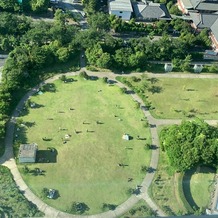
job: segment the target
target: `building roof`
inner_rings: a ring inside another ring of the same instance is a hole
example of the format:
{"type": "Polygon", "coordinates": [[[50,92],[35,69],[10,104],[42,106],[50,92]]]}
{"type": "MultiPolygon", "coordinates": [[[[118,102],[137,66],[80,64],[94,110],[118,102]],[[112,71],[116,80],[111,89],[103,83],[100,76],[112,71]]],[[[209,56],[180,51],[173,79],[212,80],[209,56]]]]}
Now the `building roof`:
{"type": "Polygon", "coordinates": [[[190,0],[182,0],[183,4],[186,9],[192,9],[193,7],[193,6],[190,0]]]}
{"type": "MultiPolygon", "coordinates": [[[[190,2],[194,9],[198,10],[211,11],[218,11],[218,0],[213,0],[209,1],[205,0],[190,0],[190,2]]],[[[184,0],[186,1],[188,0],[184,0]]]]}
{"type": "Polygon", "coordinates": [[[133,11],[132,7],[131,2],[130,0],[109,0],[109,7],[110,11],[126,11],[131,12],[133,11]]]}
{"type": "Polygon", "coordinates": [[[160,19],[162,18],[169,19],[171,18],[169,13],[165,5],[166,4],[162,4],[150,2],[144,2],[146,3],[141,2],[139,3],[134,3],[133,6],[136,17],[136,18],[151,19],[160,19]]]}
{"type": "Polygon", "coordinates": [[[213,24],[211,27],[211,30],[213,34],[217,41],[218,41],[218,18],[213,24]]]}
{"type": "Polygon", "coordinates": [[[214,23],[218,18],[218,14],[209,14],[193,12],[189,12],[190,16],[191,17],[193,22],[197,28],[201,29],[206,28],[211,28],[214,23]]]}
{"type": "Polygon", "coordinates": [[[35,144],[21,144],[19,150],[19,158],[35,158],[37,147],[37,145],[35,144]]]}

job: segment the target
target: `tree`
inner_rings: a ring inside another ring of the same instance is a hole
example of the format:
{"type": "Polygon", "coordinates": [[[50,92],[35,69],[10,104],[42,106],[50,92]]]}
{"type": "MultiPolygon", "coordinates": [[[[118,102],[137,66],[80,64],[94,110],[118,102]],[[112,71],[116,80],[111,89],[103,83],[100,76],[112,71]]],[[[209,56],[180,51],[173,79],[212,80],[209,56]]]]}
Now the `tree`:
{"type": "Polygon", "coordinates": [[[37,13],[41,12],[44,12],[48,10],[49,2],[51,1],[47,0],[31,0],[30,2],[31,8],[33,12],[39,12],[37,13]]]}
{"type": "Polygon", "coordinates": [[[190,64],[192,60],[192,59],[191,55],[187,55],[183,61],[182,62],[180,67],[182,71],[189,71],[190,69],[190,64]]]}
{"type": "Polygon", "coordinates": [[[90,208],[83,202],[72,202],[70,210],[72,213],[81,214],[82,214],[89,210],[90,208]]]}
{"type": "Polygon", "coordinates": [[[100,12],[99,13],[95,13],[89,16],[88,18],[88,22],[89,26],[95,30],[102,30],[109,31],[110,29],[110,24],[108,15],[104,13],[100,12]]]}
{"type": "Polygon", "coordinates": [[[79,73],[79,75],[80,77],[88,80],[89,78],[89,77],[85,71],[83,71],[79,73]]]}
{"type": "Polygon", "coordinates": [[[161,149],[166,152],[170,164],[175,171],[184,171],[193,167],[199,164],[204,164],[213,166],[217,167],[218,153],[218,143],[217,139],[218,135],[218,131],[217,127],[211,126],[201,120],[197,119],[192,121],[184,121],[179,125],[174,125],[169,127],[165,127],[161,132],[160,137],[161,145],[161,149]]]}
{"type": "Polygon", "coordinates": [[[18,1],[16,0],[0,0],[0,8],[4,9],[2,10],[10,11],[14,11],[14,10],[19,8],[18,5],[18,1]]]}
{"type": "Polygon", "coordinates": [[[58,49],[56,53],[57,56],[59,61],[61,62],[65,62],[69,59],[70,53],[68,48],[66,48],[62,47],[58,49]]]}

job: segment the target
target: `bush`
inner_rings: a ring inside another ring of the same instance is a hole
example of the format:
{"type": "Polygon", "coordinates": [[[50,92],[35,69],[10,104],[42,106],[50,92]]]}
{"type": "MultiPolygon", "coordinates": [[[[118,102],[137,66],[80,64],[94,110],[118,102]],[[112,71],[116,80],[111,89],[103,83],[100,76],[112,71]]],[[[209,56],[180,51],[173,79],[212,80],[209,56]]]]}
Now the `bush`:
{"type": "Polygon", "coordinates": [[[103,83],[107,83],[108,79],[108,77],[103,77],[102,79],[103,83]]]}
{"type": "Polygon", "coordinates": [[[121,89],[120,87],[120,92],[123,94],[125,94],[127,90],[127,88],[126,87],[122,87],[121,89]]]}
{"type": "Polygon", "coordinates": [[[58,78],[62,81],[66,81],[67,80],[66,75],[62,75],[58,78]]]}
{"type": "Polygon", "coordinates": [[[88,80],[89,78],[88,74],[84,71],[80,72],[79,75],[80,77],[85,79],[88,80]]]}

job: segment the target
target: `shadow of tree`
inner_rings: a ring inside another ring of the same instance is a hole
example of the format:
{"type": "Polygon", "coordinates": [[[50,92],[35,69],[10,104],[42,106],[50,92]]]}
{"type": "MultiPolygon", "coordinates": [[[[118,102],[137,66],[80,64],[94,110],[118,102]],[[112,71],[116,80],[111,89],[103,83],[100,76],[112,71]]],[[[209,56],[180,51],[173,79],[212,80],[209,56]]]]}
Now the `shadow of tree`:
{"type": "Polygon", "coordinates": [[[39,150],[37,151],[36,162],[41,163],[56,163],[57,161],[57,157],[58,153],[56,149],[51,149],[53,150],[39,150]]]}

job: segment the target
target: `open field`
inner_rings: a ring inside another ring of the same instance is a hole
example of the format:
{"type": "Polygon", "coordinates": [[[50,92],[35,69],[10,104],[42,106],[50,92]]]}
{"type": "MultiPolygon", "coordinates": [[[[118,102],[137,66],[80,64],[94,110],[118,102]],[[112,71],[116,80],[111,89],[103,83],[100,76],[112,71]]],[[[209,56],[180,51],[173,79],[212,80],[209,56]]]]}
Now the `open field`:
{"type": "Polygon", "coordinates": [[[127,189],[134,188],[141,183],[145,175],[141,171],[141,165],[149,165],[151,151],[145,149],[145,144],[151,142],[149,129],[144,127],[145,121],[140,121],[144,114],[139,110],[135,108],[135,103],[129,95],[121,93],[117,86],[104,84],[101,80],[95,81],[86,81],[77,77],[73,77],[78,81],[64,83],[63,81],[58,80],[51,84],[46,86],[52,89],[40,95],[31,96],[31,102],[35,103],[34,108],[30,108],[28,113],[20,117],[28,127],[22,127],[15,133],[18,135],[15,144],[37,142],[40,156],[46,158],[46,162],[50,157],[50,163],[45,163],[27,164],[30,170],[37,168],[44,170],[44,175],[36,176],[23,173],[24,164],[19,164],[18,166],[26,183],[36,195],[41,196],[41,192],[44,187],[57,189],[61,197],[54,200],[45,198],[45,202],[54,207],[61,210],[70,212],[70,208],[73,201],[79,202],[83,202],[88,205],[89,209],[88,214],[93,214],[102,212],[102,203],[117,205],[123,202],[128,198],[127,189]],[[132,138],[129,142],[122,139],[124,133],[128,133],[132,138]],[[55,156],[47,150],[48,146],[56,149],[55,156]],[[143,137],[147,140],[137,140],[137,136],[143,137]],[[133,181],[128,182],[128,178],[133,178],[133,181]],[[117,166],[120,162],[124,167],[117,166]],[[67,134],[69,139],[64,139],[67,134]],[[46,137],[46,141],[42,139],[46,137]]]}
{"type": "Polygon", "coordinates": [[[187,79],[165,78],[160,78],[154,86],[160,87],[161,91],[158,93],[154,93],[148,92],[148,98],[152,103],[155,108],[153,112],[157,117],[164,118],[176,118],[191,117],[196,116],[205,119],[218,119],[218,112],[217,108],[218,104],[217,98],[218,99],[217,79],[187,79]]]}
{"type": "Polygon", "coordinates": [[[200,207],[204,207],[204,208],[208,206],[210,198],[211,188],[214,181],[215,171],[210,168],[206,167],[199,167],[199,168],[188,171],[184,177],[183,183],[184,193],[189,203],[193,206],[193,201],[200,209],[200,207]]]}
{"type": "Polygon", "coordinates": [[[218,119],[218,112],[217,108],[218,104],[218,91],[217,87],[218,79],[180,78],[150,78],[142,75],[139,80],[131,78],[135,77],[124,78],[133,86],[132,88],[141,95],[147,96],[146,101],[151,102],[152,110],[150,110],[153,116],[159,118],[170,118],[174,119],[179,118],[191,118],[195,116],[204,119],[218,119]]]}

